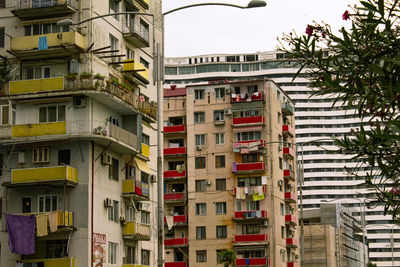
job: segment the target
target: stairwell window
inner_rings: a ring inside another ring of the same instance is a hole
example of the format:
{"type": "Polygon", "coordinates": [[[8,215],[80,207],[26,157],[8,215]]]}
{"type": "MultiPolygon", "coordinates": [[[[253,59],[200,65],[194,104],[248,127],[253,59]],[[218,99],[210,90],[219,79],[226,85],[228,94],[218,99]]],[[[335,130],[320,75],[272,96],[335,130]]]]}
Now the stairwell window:
{"type": "Polygon", "coordinates": [[[65,121],[66,119],[66,106],[64,105],[51,105],[53,106],[48,106],[40,107],[39,110],[39,121],[40,123],[51,122],[58,122],[65,121]]]}

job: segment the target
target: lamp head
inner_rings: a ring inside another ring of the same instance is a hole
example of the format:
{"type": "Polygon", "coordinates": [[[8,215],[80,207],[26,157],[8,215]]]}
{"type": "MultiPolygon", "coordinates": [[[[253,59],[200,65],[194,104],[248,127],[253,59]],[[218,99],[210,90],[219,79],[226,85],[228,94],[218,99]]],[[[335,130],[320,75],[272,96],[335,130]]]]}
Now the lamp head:
{"type": "Polygon", "coordinates": [[[57,21],[57,25],[60,26],[70,26],[74,25],[74,22],[70,19],[64,19],[57,21]]]}
{"type": "Polygon", "coordinates": [[[263,0],[252,0],[248,3],[247,8],[252,8],[263,7],[267,5],[267,3],[263,0]]]}

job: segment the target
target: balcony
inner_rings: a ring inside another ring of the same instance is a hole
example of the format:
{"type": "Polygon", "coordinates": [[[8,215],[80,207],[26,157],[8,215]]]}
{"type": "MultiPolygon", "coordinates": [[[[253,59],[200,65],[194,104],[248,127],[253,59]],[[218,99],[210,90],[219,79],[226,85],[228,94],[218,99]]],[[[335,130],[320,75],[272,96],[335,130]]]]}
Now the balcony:
{"type": "MultiPolygon", "coordinates": [[[[74,219],[73,212],[67,211],[62,211],[58,210],[57,213],[57,227],[61,228],[70,227],[70,228],[74,226],[74,219]]],[[[53,212],[48,212],[44,213],[29,213],[17,214],[20,215],[32,215],[43,214],[48,215],[53,212]]]]}
{"type": "Polygon", "coordinates": [[[133,222],[126,222],[123,228],[123,236],[125,239],[142,240],[150,240],[150,225],[146,225],[141,223],[133,222]]]}
{"type": "Polygon", "coordinates": [[[259,186],[238,187],[235,187],[234,190],[234,195],[237,195],[240,190],[245,196],[248,196],[253,197],[253,191],[254,193],[257,192],[258,194],[259,187],[262,187],[262,192],[265,194],[263,195],[267,194],[267,186],[265,185],[261,185],[259,186]]]}
{"type": "Polygon", "coordinates": [[[171,170],[173,171],[164,171],[164,180],[168,180],[181,179],[186,177],[186,171],[178,172],[180,171],[171,170]]]}
{"type": "Polygon", "coordinates": [[[72,0],[18,0],[15,5],[11,11],[13,14],[21,19],[30,19],[50,17],[64,16],[69,15],[75,13],[74,1],[72,0]]]}
{"type": "Polygon", "coordinates": [[[145,26],[140,23],[136,23],[134,19],[131,20],[124,23],[123,24],[123,33],[124,37],[136,47],[141,48],[145,47],[149,47],[149,30],[145,26]]]}
{"type": "Polygon", "coordinates": [[[263,116],[254,116],[252,117],[239,117],[233,118],[233,121],[232,126],[234,127],[249,126],[264,125],[265,123],[265,117],[263,116]]]}
{"type": "Polygon", "coordinates": [[[293,203],[297,202],[297,198],[295,194],[292,192],[285,192],[284,196],[285,202],[292,203],[293,203]]]}
{"type": "Polygon", "coordinates": [[[10,81],[9,84],[9,94],[11,95],[31,93],[47,92],[52,91],[57,91],[64,90],[64,77],[56,77],[52,78],[34,79],[30,80],[10,81]]]}
{"type": "Polygon", "coordinates": [[[186,155],[186,147],[177,147],[175,148],[164,148],[163,153],[164,151],[164,157],[181,157],[185,155],[186,155]]]}
{"type": "Polygon", "coordinates": [[[252,140],[250,141],[238,141],[234,142],[233,147],[233,152],[238,153],[242,152],[242,150],[248,150],[248,152],[261,152],[265,151],[265,145],[266,141],[264,140],[252,140]]]}
{"type": "Polygon", "coordinates": [[[244,173],[259,172],[263,172],[266,170],[265,167],[265,163],[261,162],[251,163],[239,163],[233,162],[232,168],[232,172],[235,173],[244,173]]]}
{"type": "Polygon", "coordinates": [[[53,266],[62,267],[75,267],[75,258],[71,257],[72,258],[56,258],[42,259],[38,259],[20,260],[24,263],[39,263],[43,262],[43,267],[55,267],[53,266]]]}
{"type": "Polygon", "coordinates": [[[47,123],[25,124],[17,125],[13,125],[11,131],[11,138],[28,137],[42,136],[53,135],[59,135],[66,134],[67,130],[66,129],[66,122],[51,122],[47,123]]]}
{"type": "Polygon", "coordinates": [[[249,102],[259,101],[263,101],[264,99],[264,95],[262,92],[258,92],[250,95],[248,94],[237,94],[239,95],[233,94],[231,96],[231,103],[249,102]]]}
{"type": "Polygon", "coordinates": [[[164,246],[167,247],[181,247],[186,246],[188,245],[188,241],[187,238],[175,238],[171,239],[165,239],[164,242],[164,246]]]}
{"type": "Polygon", "coordinates": [[[242,258],[243,259],[236,259],[236,266],[268,266],[266,258],[248,258],[248,263],[246,263],[246,259],[242,258]]]}
{"type": "Polygon", "coordinates": [[[65,184],[74,186],[78,184],[78,170],[72,167],[64,165],[65,166],[43,167],[36,168],[14,169],[11,170],[11,182],[10,186],[28,186],[48,184],[53,185],[53,186],[58,184],[62,186],[65,184]]]}
{"type": "Polygon", "coordinates": [[[149,145],[142,143],[141,147],[142,151],[141,154],[146,157],[149,158],[150,154],[150,149],[149,145]]]}
{"type": "Polygon", "coordinates": [[[289,125],[282,125],[282,132],[283,136],[288,137],[288,136],[293,137],[295,134],[294,129],[289,125]]]}
{"type": "Polygon", "coordinates": [[[297,248],[298,244],[297,239],[293,238],[286,238],[286,246],[292,248],[297,248]]]}
{"type": "Polygon", "coordinates": [[[235,235],[234,238],[234,242],[237,243],[241,243],[258,242],[268,242],[268,238],[267,234],[253,234],[249,235],[235,235]]]}
{"type": "Polygon", "coordinates": [[[239,211],[235,212],[234,216],[234,220],[237,221],[243,221],[258,220],[263,221],[267,219],[267,211],[265,210],[261,211],[239,211]]]}
{"type": "Polygon", "coordinates": [[[165,203],[169,203],[184,202],[186,199],[186,193],[184,192],[178,192],[174,193],[165,193],[164,196],[164,201],[165,203]]]}
{"type": "Polygon", "coordinates": [[[289,159],[293,160],[295,156],[294,150],[290,147],[284,147],[283,150],[283,156],[285,159],[289,159]]]}
{"type": "Polygon", "coordinates": [[[79,32],[71,31],[73,32],[56,33],[28,36],[19,37],[15,37],[11,38],[11,51],[17,58],[27,60],[39,59],[43,59],[53,57],[65,57],[82,52],[85,48],[85,43],[84,38],[79,32]],[[39,38],[45,39],[45,43],[47,40],[47,49],[39,49],[39,38]]]}
{"type": "Polygon", "coordinates": [[[293,170],[287,169],[282,171],[284,172],[283,173],[284,179],[286,179],[294,181],[295,179],[295,174],[293,170]]]}
{"type": "Polygon", "coordinates": [[[132,198],[134,200],[140,201],[144,201],[149,200],[149,196],[148,192],[144,192],[143,188],[145,184],[143,184],[139,181],[132,179],[130,180],[123,180],[122,187],[123,187],[122,192],[124,197],[132,198]]]}
{"type": "MultiPolygon", "coordinates": [[[[174,225],[177,224],[187,224],[188,221],[187,216],[188,215],[176,215],[174,216],[173,217],[173,221],[174,225]]],[[[166,223],[166,217],[164,217],[164,223],[166,223]]]]}
{"type": "Polygon", "coordinates": [[[293,215],[285,215],[285,223],[289,225],[297,225],[297,218],[293,215]]]}
{"type": "Polygon", "coordinates": [[[288,262],[287,265],[287,267],[299,267],[299,265],[300,267],[299,262],[288,262]]]}
{"type": "Polygon", "coordinates": [[[287,116],[292,116],[294,114],[294,110],[292,106],[289,103],[285,102],[286,103],[282,103],[282,114],[286,115],[287,116]]]}
{"type": "Polygon", "coordinates": [[[186,126],[184,125],[178,125],[174,126],[164,126],[164,135],[169,134],[181,134],[186,133],[186,126]]]}
{"type": "Polygon", "coordinates": [[[186,267],[188,266],[187,262],[165,262],[165,267],[186,267]]]}
{"type": "Polygon", "coordinates": [[[142,84],[149,84],[149,70],[142,64],[138,62],[131,60],[125,60],[123,64],[123,66],[122,71],[129,74],[132,74],[133,81],[137,83],[138,82],[142,84]]]}

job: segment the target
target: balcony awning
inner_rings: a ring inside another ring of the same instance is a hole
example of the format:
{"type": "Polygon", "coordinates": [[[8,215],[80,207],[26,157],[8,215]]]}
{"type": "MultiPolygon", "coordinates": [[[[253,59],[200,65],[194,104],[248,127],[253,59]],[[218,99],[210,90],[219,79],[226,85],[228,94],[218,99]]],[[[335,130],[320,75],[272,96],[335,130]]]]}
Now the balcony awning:
{"type": "Polygon", "coordinates": [[[255,127],[247,127],[235,128],[234,127],[233,132],[245,132],[260,131],[262,130],[262,126],[257,126],[255,127]]]}
{"type": "Polygon", "coordinates": [[[142,171],[146,173],[151,174],[151,171],[146,162],[147,161],[142,160],[138,158],[135,158],[135,161],[138,168],[142,171]]]}

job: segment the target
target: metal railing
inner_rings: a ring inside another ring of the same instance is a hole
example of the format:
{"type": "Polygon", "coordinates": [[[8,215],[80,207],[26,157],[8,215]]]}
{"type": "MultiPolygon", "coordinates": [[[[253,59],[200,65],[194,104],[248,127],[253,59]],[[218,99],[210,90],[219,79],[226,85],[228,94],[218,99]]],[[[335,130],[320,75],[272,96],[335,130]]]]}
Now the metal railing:
{"type": "Polygon", "coordinates": [[[73,8],[74,8],[74,1],[72,0],[15,0],[12,5],[14,9],[19,9],[40,8],[45,7],[64,6],[69,6],[73,8]]]}
{"type": "Polygon", "coordinates": [[[147,42],[149,42],[149,30],[146,26],[136,22],[135,21],[134,19],[130,19],[132,20],[128,20],[124,21],[123,26],[123,33],[126,34],[136,34],[142,38],[147,42]]]}

